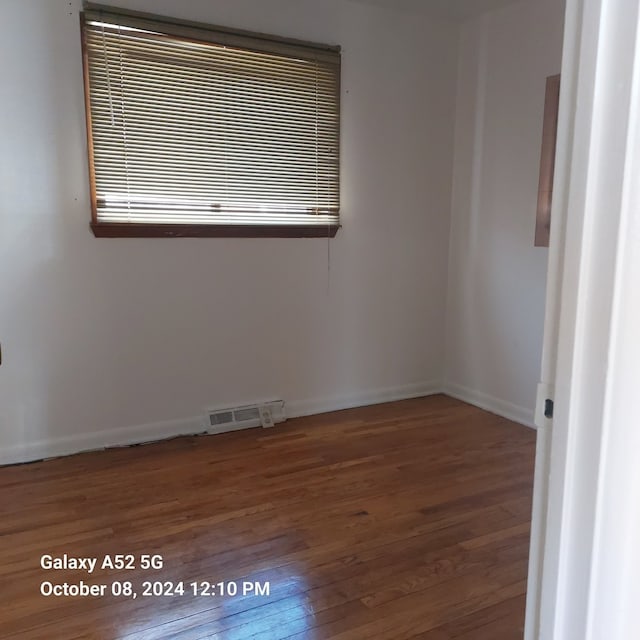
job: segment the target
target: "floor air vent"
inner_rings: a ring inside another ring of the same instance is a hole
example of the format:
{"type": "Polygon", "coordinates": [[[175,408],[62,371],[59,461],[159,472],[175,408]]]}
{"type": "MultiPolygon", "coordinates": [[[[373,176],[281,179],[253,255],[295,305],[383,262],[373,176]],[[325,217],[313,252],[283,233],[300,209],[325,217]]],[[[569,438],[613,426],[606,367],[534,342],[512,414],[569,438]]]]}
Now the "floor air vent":
{"type": "Polygon", "coordinates": [[[211,434],[260,426],[269,427],[286,420],[284,401],[272,401],[250,405],[246,405],[238,407],[213,410],[207,412],[207,429],[211,434]]]}

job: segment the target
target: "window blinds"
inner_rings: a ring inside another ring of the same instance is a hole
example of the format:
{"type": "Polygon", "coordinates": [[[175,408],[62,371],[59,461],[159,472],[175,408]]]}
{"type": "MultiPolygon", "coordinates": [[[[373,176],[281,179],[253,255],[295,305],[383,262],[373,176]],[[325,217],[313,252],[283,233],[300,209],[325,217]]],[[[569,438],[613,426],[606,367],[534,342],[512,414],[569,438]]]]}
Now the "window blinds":
{"type": "Polygon", "coordinates": [[[339,223],[339,101],[340,55],[336,48],[314,47],[252,34],[225,31],[102,10],[86,10],[82,16],[94,222],[100,224],[334,226],[339,223]]]}

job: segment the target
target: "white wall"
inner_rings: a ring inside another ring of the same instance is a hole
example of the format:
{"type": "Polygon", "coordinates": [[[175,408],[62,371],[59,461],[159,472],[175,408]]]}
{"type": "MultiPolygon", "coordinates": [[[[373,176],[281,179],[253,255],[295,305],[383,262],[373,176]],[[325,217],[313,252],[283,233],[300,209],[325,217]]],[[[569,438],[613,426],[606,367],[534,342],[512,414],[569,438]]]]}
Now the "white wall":
{"type": "Polygon", "coordinates": [[[539,377],[544,315],[547,249],[533,247],[545,86],[546,77],[560,72],[564,12],[562,0],[538,0],[516,3],[467,23],[462,27],[459,62],[447,324],[445,389],[450,393],[527,424],[533,424],[536,387],[539,377]]]}
{"type": "Polygon", "coordinates": [[[137,0],[114,2],[128,8],[343,45],[343,229],[331,243],[330,276],[326,239],[95,239],[89,230],[89,203],[77,0],[2,0],[0,7],[3,36],[0,40],[0,122],[4,123],[0,151],[0,336],[4,360],[0,370],[0,463],[195,429],[204,408],[275,397],[285,399],[295,414],[427,392],[438,387],[443,369],[446,281],[456,64],[456,27],[407,13],[340,0],[137,0]]]}

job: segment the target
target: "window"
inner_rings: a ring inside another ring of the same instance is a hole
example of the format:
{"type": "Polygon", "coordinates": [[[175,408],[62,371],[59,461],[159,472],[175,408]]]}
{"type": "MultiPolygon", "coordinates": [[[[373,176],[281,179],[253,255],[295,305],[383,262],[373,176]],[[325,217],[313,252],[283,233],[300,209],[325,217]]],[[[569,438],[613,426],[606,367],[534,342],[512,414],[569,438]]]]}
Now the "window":
{"type": "Polygon", "coordinates": [[[81,15],[92,206],[92,228],[96,236],[274,236],[279,237],[334,236],[339,226],[339,116],[340,48],[309,44],[113,9],[88,6],[81,15]]]}

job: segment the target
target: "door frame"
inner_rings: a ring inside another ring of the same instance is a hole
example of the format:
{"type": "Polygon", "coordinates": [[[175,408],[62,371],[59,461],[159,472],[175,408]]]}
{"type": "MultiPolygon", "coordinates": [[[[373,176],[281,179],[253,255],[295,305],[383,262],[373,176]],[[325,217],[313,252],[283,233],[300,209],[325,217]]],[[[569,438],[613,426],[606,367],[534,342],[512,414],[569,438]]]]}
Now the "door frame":
{"type": "MultiPolygon", "coordinates": [[[[604,621],[626,633],[619,605],[604,607],[608,597],[603,588],[608,556],[617,553],[639,553],[616,543],[616,532],[603,517],[614,503],[629,502],[622,519],[635,512],[633,499],[640,503],[640,477],[636,485],[626,442],[640,442],[633,430],[632,417],[619,412],[620,407],[634,402],[630,381],[640,374],[640,357],[635,362],[624,357],[629,348],[629,315],[637,314],[640,327],[640,308],[629,273],[640,250],[638,212],[640,200],[640,170],[640,142],[640,48],[638,44],[639,0],[567,0],[546,312],[541,381],[536,419],[538,432],[525,640],[599,640],[604,621]],[[541,415],[544,398],[555,401],[552,420],[541,415]]],[[[608,587],[620,590],[616,603],[625,601],[624,584],[612,580],[608,587]]],[[[633,637],[606,635],[611,640],[633,637]]],[[[640,523],[629,520],[630,530],[640,523]]]]}

